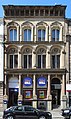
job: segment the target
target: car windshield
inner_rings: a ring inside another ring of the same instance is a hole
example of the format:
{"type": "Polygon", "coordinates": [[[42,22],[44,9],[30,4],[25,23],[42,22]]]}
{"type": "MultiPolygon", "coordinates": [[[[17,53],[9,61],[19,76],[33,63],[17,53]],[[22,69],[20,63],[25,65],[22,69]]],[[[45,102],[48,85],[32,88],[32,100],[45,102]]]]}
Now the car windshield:
{"type": "Polygon", "coordinates": [[[5,111],[12,110],[16,107],[15,106],[11,106],[13,107],[10,107],[6,109],[5,110],[5,111]]]}

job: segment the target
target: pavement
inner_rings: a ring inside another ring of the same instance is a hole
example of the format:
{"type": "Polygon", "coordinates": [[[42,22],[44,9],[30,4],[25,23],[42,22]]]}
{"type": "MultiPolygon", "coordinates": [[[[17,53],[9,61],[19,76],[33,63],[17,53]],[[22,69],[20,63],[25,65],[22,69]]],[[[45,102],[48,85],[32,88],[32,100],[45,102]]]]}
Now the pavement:
{"type": "Polygon", "coordinates": [[[2,118],[3,116],[3,112],[0,112],[0,119],[4,119],[2,118]]]}
{"type": "Polygon", "coordinates": [[[52,119],[65,119],[61,114],[61,109],[59,107],[58,109],[54,109],[50,111],[52,114],[52,119]]]}

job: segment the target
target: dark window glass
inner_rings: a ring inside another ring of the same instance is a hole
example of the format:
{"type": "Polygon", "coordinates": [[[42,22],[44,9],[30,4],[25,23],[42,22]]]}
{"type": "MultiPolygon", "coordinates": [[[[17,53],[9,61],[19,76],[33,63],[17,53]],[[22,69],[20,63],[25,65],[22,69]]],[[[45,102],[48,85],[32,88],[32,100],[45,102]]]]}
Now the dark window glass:
{"type": "Polygon", "coordinates": [[[15,55],[14,58],[14,67],[16,68],[18,65],[18,55],[15,55]]]}
{"type": "Polygon", "coordinates": [[[27,68],[27,55],[24,55],[24,68],[27,68]]]}
{"type": "Polygon", "coordinates": [[[32,55],[28,55],[28,60],[29,68],[33,67],[32,66],[32,55]]]}
{"type": "Polygon", "coordinates": [[[38,55],[38,68],[45,68],[46,66],[46,55],[38,55]]]}
{"type": "Polygon", "coordinates": [[[18,66],[18,55],[10,55],[10,68],[17,68],[18,66]]]}
{"type": "Polygon", "coordinates": [[[32,66],[32,55],[24,55],[24,68],[31,68],[32,66]]]}
{"type": "Polygon", "coordinates": [[[41,68],[41,55],[38,55],[38,68],[41,68]]]}
{"type": "Polygon", "coordinates": [[[44,69],[46,66],[46,55],[42,55],[42,63],[44,69]]]}
{"type": "Polygon", "coordinates": [[[13,68],[13,55],[10,55],[10,68],[13,68]]]}
{"type": "Polygon", "coordinates": [[[60,68],[60,55],[53,55],[52,58],[52,68],[60,68]]]}

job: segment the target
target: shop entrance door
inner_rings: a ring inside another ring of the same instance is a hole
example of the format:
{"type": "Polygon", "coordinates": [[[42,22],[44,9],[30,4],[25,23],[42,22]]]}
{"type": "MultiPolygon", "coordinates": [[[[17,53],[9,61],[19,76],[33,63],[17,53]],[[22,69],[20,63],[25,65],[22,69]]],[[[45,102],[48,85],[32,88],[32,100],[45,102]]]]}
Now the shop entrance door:
{"type": "Polygon", "coordinates": [[[51,90],[52,98],[52,103],[53,107],[55,107],[59,105],[60,105],[60,90],[53,90],[52,92],[51,90]]]}
{"type": "Polygon", "coordinates": [[[53,78],[51,81],[51,89],[52,101],[52,106],[53,108],[57,108],[60,104],[60,100],[61,90],[61,83],[59,79],[57,78],[53,78]]]}
{"type": "Polygon", "coordinates": [[[9,106],[13,106],[17,105],[18,97],[18,89],[9,89],[9,105],[7,106],[11,107],[9,106]]]}

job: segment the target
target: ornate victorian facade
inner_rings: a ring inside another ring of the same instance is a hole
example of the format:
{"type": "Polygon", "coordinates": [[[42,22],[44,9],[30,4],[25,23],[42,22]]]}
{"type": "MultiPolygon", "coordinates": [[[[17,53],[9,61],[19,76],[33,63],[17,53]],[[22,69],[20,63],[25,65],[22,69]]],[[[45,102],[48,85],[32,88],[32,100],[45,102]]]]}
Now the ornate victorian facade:
{"type": "Polygon", "coordinates": [[[66,94],[66,84],[67,78],[66,80],[67,70],[67,62],[66,57],[67,59],[66,48],[66,37],[68,28],[67,25],[67,21],[65,17],[65,12],[66,6],[57,5],[53,6],[21,6],[5,5],[7,6],[3,6],[4,10],[4,85],[5,83],[4,92],[4,107],[6,108],[7,106],[23,104],[29,104],[41,109],[50,110],[56,106],[61,106],[61,108],[65,108],[67,99],[66,94]]]}

